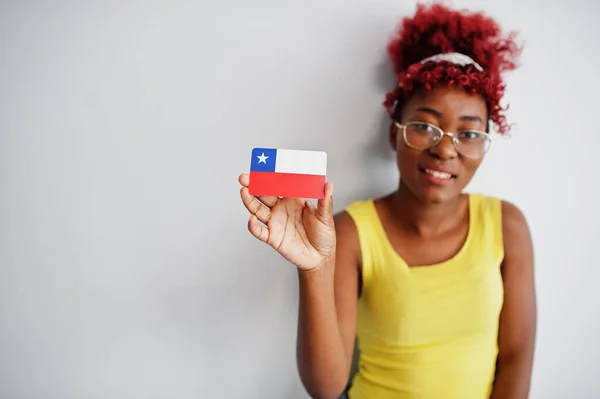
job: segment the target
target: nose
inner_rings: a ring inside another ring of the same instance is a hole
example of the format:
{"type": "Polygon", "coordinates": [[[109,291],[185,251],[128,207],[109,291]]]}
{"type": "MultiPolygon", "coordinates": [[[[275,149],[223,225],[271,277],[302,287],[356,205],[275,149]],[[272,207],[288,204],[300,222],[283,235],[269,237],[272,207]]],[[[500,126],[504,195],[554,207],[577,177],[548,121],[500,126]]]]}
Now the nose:
{"type": "Polygon", "coordinates": [[[437,158],[445,160],[454,158],[458,155],[455,147],[453,142],[453,138],[449,136],[444,135],[436,146],[430,148],[429,152],[437,158]]]}

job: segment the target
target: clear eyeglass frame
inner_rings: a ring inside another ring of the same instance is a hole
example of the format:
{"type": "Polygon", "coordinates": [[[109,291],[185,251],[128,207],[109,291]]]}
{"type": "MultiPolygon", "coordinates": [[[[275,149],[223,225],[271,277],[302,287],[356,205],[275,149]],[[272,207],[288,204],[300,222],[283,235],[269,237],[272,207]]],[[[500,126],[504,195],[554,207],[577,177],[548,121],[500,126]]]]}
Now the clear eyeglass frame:
{"type": "Polygon", "coordinates": [[[495,140],[493,136],[487,132],[475,129],[468,129],[455,133],[443,131],[441,128],[431,123],[422,121],[412,121],[402,124],[398,122],[394,122],[397,128],[401,130],[404,141],[407,146],[419,150],[427,150],[435,147],[441,142],[444,136],[450,137],[454,147],[457,152],[466,157],[475,159],[484,157],[483,156],[488,152],[495,140]],[[430,145],[418,146],[410,142],[407,136],[408,128],[419,125],[426,125],[433,132],[430,145]],[[474,133],[484,138],[484,149],[479,153],[473,153],[466,151],[463,147],[459,137],[466,133],[474,133]]]}

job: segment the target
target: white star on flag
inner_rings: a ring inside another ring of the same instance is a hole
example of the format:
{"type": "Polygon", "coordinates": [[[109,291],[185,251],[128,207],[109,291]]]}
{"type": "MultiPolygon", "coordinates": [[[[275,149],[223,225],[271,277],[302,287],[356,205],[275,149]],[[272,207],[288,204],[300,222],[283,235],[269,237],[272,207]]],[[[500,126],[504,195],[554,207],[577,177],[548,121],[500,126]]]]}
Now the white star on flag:
{"type": "Polygon", "coordinates": [[[257,163],[265,163],[266,165],[266,159],[269,157],[264,155],[264,151],[262,154],[262,155],[257,156],[258,159],[259,157],[259,162],[257,163]]]}

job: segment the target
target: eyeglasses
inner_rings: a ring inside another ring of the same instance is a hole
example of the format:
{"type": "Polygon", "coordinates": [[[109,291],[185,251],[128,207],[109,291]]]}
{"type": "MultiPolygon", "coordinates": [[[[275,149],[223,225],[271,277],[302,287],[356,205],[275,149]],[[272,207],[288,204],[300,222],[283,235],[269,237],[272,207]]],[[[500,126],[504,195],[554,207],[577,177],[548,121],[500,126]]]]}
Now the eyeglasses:
{"type": "Polygon", "coordinates": [[[471,158],[481,158],[489,149],[493,141],[492,136],[488,133],[476,130],[466,130],[455,133],[447,132],[432,124],[426,122],[414,121],[403,124],[395,122],[395,125],[402,130],[404,141],[410,147],[420,150],[425,150],[430,149],[438,145],[441,141],[444,135],[449,136],[457,152],[466,157],[471,158]]]}

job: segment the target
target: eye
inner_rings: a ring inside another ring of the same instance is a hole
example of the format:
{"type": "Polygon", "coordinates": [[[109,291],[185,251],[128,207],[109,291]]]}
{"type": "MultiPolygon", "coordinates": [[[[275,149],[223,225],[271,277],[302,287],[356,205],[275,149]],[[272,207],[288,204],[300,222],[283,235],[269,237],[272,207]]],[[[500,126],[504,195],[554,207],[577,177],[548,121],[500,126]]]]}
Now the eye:
{"type": "Polygon", "coordinates": [[[412,128],[418,131],[425,133],[425,132],[430,133],[436,132],[436,128],[433,126],[427,123],[423,122],[413,122],[410,124],[412,128]]]}
{"type": "Polygon", "coordinates": [[[482,141],[486,139],[487,135],[481,132],[475,131],[464,131],[459,133],[459,139],[461,140],[474,141],[482,141]]]}

